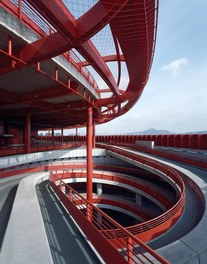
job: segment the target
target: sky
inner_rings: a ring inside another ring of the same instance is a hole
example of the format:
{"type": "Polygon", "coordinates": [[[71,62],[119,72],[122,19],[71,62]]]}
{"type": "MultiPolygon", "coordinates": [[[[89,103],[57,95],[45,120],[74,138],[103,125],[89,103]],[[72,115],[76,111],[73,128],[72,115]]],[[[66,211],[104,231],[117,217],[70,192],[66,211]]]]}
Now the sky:
{"type": "Polygon", "coordinates": [[[161,129],[165,129],[175,133],[181,133],[207,130],[207,14],[207,0],[159,0],[159,7],[158,29],[155,55],[149,81],[148,82],[140,99],[137,103],[128,113],[105,124],[96,126],[96,134],[122,134],[132,132],[142,131],[150,128],[161,129]]]}

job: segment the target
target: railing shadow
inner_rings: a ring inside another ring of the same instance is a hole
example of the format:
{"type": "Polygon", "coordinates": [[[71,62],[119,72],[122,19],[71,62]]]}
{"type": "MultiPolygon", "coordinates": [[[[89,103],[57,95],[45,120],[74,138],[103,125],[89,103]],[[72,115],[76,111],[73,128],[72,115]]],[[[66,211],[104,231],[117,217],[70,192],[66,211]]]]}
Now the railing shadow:
{"type": "Polygon", "coordinates": [[[70,217],[59,203],[53,193],[47,186],[48,182],[44,182],[36,186],[36,190],[39,201],[40,206],[45,227],[52,256],[55,264],[80,263],[100,263],[100,262],[91,249],[79,231],[70,217]]]}
{"type": "Polygon", "coordinates": [[[16,193],[18,185],[17,183],[11,190],[10,190],[8,194],[0,211],[0,249],[1,249],[3,241],[7,227],[10,216],[10,215],[12,208],[16,193]]]}

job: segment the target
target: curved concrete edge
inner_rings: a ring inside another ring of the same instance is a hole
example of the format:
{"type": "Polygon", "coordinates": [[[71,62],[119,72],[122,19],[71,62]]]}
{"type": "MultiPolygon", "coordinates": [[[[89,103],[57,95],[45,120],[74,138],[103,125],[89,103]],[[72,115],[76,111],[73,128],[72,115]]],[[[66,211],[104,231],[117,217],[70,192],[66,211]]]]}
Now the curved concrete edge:
{"type": "MultiPolygon", "coordinates": [[[[190,168],[186,169],[180,165],[172,163],[168,161],[143,153],[139,152],[139,155],[145,156],[163,163],[176,169],[183,173],[183,180],[191,186],[191,187],[197,194],[200,198],[203,205],[205,207],[203,217],[194,229],[186,235],[180,239],[168,245],[156,250],[156,252],[162,256],[166,259],[171,263],[178,264],[176,263],[183,264],[206,264],[207,260],[207,236],[204,235],[207,234],[207,212],[206,208],[207,202],[207,184],[204,180],[199,177],[199,173],[196,174],[190,171],[190,168]]],[[[145,169],[149,170],[149,166],[142,165],[145,169]]],[[[127,161],[131,163],[130,159],[124,157],[125,161],[127,161]]],[[[140,165],[133,162],[133,165],[141,167],[140,165]]],[[[133,151],[134,152],[138,153],[137,151],[133,151]]],[[[201,206],[199,203],[198,206],[201,206]]]]}
{"type": "MultiPolygon", "coordinates": [[[[112,156],[116,157],[116,158],[131,164],[140,168],[148,171],[160,177],[170,184],[176,191],[179,195],[181,191],[177,184],[169,177],[164,173],[158,170],[147,165],[134,160],[129,158],[113,152],[108,150],[107,149],[107,153],[112,156]]],[[[140,153],[139,154],[140,156],[140,153]]]]}
{"type": "MultiPolygon", "coordinates": [[[[156,250],[156,252],[165,258],[171,263],[188,264],[206,264],[207,258],[207,236],[204,235],[207,234],[207,212],[206,208],[207,202],[207,183],[197,175],[193,173],[188,169],[184,168],[180,165],[165,161],[156,157],[156,158],[143,153],[139,153],[139,155],[146,156],[168,165],[178,170],[184,174],[183,177],[184,181],[188,183],[195,192],[200,196],[202,195],[201,200],[204,204],[204,208],[205,207],[203,216],[200,221],[194,229],[186,235],[180,239],[168,245],[156,250]]],[[[199,203],[198,206],[202,206],[199,203]]]]}
{"type": "Polygon", "coordinates": [[[38,182],[48,179],[48,173],[43,172],[41,173],[36,173],[30,176],[24,178],[20,183],[18,187],[15,199],[8,224],[3,243],[0,256],[0,263],[13,264],[26,264],[30,263],[47,264],[53,263],[48,241],[44,225],[37,195],[35,187],[38,182]]]}
{"type": "Polygon", "coordinates": [[[207,183],[200,178],[196,175],[188,170],[176,165],[170,164],[175,168],[179,170],[192,180],[201,190],[204,197],[205,203],[205,210],[202,218],[198,224],[193,230],[183,237],[175,242],[171,244],[157,250],[158,253],[170,261],[170,263],[181,263],[185,264],[190,263],[206,264],[207,258],[207,236],[204,234],[207,234],[207,212],[206,208],[207,196],[207,183]]]}

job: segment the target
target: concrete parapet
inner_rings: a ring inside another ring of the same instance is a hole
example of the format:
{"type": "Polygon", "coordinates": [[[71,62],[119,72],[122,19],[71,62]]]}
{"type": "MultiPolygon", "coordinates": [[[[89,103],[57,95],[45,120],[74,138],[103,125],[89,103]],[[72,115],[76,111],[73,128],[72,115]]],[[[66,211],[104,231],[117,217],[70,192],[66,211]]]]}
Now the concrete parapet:
{"type": "Polygon", "coordinates": [[[163,147],[155,147],[155,149],[162,153],[166,153],[167,154],[172,155],[183,158],[194,161],[206,163],[207,161],[207,152],[206,150],[190,149],[181,148],[163,147]]]}
{"type": "Polygon", "coordinates": [[[143,148],[153,149],[154,147],[154,141],[145,141],[137,140],[139,141],[135,141],[135,145],[139,147],[145,147],[143,148]]]}
{"type": "MultiPolygon", "coordinates": [[[[0,168],[6,168],[23,164],[25,164],[42,161],[51,161],[55,159],[59,159],[76,158],[76,157],[81,158],[85,158],[86,156],[86,149],[81,148],[77,148],[75,149],[57,150],[51,151],[39,152],[27,154],[15,155],[11,156],[3,157],[0,158],[0,168]]],[[[106,152],[102,149],[93,149],[93,156],[104,156],[106,152]]]]}
{"type": "Polygon", "coordinates": [[[36,192],[35,186],[39,180],[46,176],[48,177],[48,173],[37,173],[25,178],[20,182],[15,199],[8,224],[3,243],[0,256],[0,263],[13,264],[26,264],[30,263],[49,264],[53,262],[44,225],[40,208],[36,192]]]}

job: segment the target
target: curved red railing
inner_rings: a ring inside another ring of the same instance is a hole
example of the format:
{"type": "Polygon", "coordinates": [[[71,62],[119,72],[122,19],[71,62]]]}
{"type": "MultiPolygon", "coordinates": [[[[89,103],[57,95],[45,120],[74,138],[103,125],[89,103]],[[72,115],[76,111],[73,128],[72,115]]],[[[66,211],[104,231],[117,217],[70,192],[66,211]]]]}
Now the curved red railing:
{"type": "MultiPolygon", "coordinates": [[[[179,186],[181,190],[180,197],[176,204],[172,206],[164,213],[157,217],[142,223],[126,228],[128,230],[133,234],[140,238],[143,241],[148,241],[164,232],[171,227],[178,219],[182,213],[184,208],[185,202],[185,185],[178,172],[172,169],[166,174],[170,177],[174,176],[173,179],[177,178],[176,182],[179,186]]],[[[70,172],[66,171],[61,172],[60,169],[56,174],[58,178],[62,180],[69,178],[86,178],[86,171],[74,171],[70,172]]],[[[117,175],[110,175],[106,172],[102,173],[101,172],[97,173],[93,172],[93,178],[97,179],[106,179],[114,181],[123,182],[123,179],[118,177],[117,175]]],[[[131,185],[140,189],[140,185],[136,186],[137,180],[129,178],[124,179],[125,184],[131,185]]],[[[159,201],[163,202],[161,195],[156,195],[155,198],[159,201]]],[[[146,193],[152,193],[150,189],[146,187],[146,193]]],[[[144,160],[142,157],[142,165],[144,160]]],[[[157,161],[156,164],[160,164],[157,161]]]]}
{"type": "MultiPolygon", "coordinates": [[[[142,183],[141,184],[139,180],[132,177],[126,175],[122,176],[117,173],[111,173],[106,171],[102,172],[97,171],[93,171],[93,179],[102,179],[114,182],[118,182],[123,184],[126,185],[126,190],[128,185],[130,187],[138,188],[137,189],[142,191],[153,198],[161,203],[164,207],[168,209],[172,207],[172,203],[166,199],[165,195],[152,187],[151,188],[147,186],[147,184],[142,183]]],[[[79,171],[72,170],[71,172],[70,172],[63,170],[62,174],[58,169],[58,174],[60,179],[75,178],[86,178],[87,174],[85,170],[79,171]]]]}
{"type": "Polygon", "coordinates": [[[135,204],[128,202],[125,200],[119,198],[115,198],[112,194],[112,196],[104,195],[101,197],[94,195],[93,198],[93,203],[99,204],[100,205],[104,204],[104,205],[108,204],[107,205],[115,206],[121,208],[138,216],[144,219],[144,221],[146,221],[152,218],[151,214],[150,213],[145,211],[140,207],[135,204]]]}
{"type": "MultiPolygon", "coordinates": [[[[61,201],[70,212],[87,236],[90,236],[92,243],[96,236],[100,236],[99,244],[93,244],[99,252],[99,248],[97,246],[103,247],[106,245],[102,245],[102,240],[103,238],[107,240],[113,248],[117,249],[123,259],[127,259],[126,263],[146,263],[146,261],[153,264],[155,259],[161,263],[168,263],[168,262],[131,233],[116,222],[112,219],[106,214],[96,207],[82,196],[76,191],[72,188],[66,184],[54,174],[51,171],[50,176],[50,184],[52,188],[61,201]],[[122,236],[118,236],[115,234],[115,230],[119,230],[119,234],[122,236]],[[89,228],[93,228],[91,227],[95,228],[93,235],[89,228]],[[135,247],[135,245],[139,245],[139,247],[135,247]],[[100,222],[100,215],[102,219],[100,222]],[[153,261],[152,256],[154,259],[153,261]]],[[[110,260],[106,263],[115,263],[116,259],[114,256],[110,255],[110,260]]],[[[102,255],[103,259],[108,256],[102,255]]],[[[108,255],[110,254],[108,251],[108,255]]]]}
{"type": "MultiPolygon", "coordinates": [[[[41,171],[56,170],[73,169],[85,169],[86,167],[86,163],[78,163],[74,162],[70,163],[62,161],[54,161],[56,162],[51,161],[48,165],[40,165],[44,160],[42,161],[38,161],[38,165],[36,162],[32,162],[15,166],[8,167],[0,169],[0,178],[2,178],[12,176],[16,174],[19,174],[27,172],[41,171]],[[23,166],[24,168],[21,167],[23,166]]],[[[104,165],[98,165],[94,163],[93,166],[94,169],[107,170],[112,170],[119,171],[120,173],[121,169],[123,169],[123,173],[127,168],[126,172],[131,173],[129,172],[135,173],[140,172],[136,169],[133,169],[129,168],[112,166],[104,165]]],[[[142,175],[146,175],[146,172],[145,174],[142,175]]]]}
{"type": "MultiPolygon", "coordinates": [[[[144,221],[146,221],[152,218],[150,215],[140,208],[135,204],[131,203],[119,198],[116,198],[112,195],[100,195],[102,196],[97,195],[93,195],[92,203],[95,205],[96,204],[98,204],[99,206],[98,205],[99,209],[101,207],[100,205],[106,205],[115,206],[122,209],[126,210],[126,211],[138,216],[144,219],[144,221]]],[[[81,205],[81,201],[80,201],[76,203],[77,207],[79,205],[81,205]]],[[[85,198],[85,195],[82,196],[85,198]]],[[[117,210],[116,208],[115,210],[117,210]]]]}
{"type": "Polygon", "coordinates": [[[134,227],[130,227],[132,232],[138,233],[140,238],[144,241],[148,241],[163,232],[169,229],[179,218],[182,214],[185,204],[185,198],[186,194],[185,185],[179,172],[168,166],[150,158],[141,156],[136,153],[129,152],[128,150],[124,150],[117,147],[107,145],[103,144],[97,144],[101,147],[105,149],[113,152],[117,154],[121,155],[146,166],[148,166],[163,173],[175,183],[180,189],[181,195],[179,199],[175,205],[171,209],[159,216],[153,219],[141,224],[134,227]]]}

